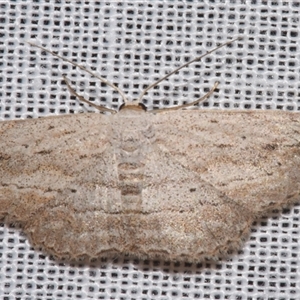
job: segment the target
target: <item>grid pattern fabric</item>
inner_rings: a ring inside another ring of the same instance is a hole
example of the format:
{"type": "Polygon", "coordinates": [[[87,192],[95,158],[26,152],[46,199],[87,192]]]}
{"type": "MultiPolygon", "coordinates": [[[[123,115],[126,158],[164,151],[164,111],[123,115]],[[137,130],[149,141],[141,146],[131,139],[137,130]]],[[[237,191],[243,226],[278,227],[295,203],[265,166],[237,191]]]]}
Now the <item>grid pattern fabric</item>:
{"type": "MultiPolygon", "coordinates": [[[[129,100],[136,99],[143,89],[178,66],[212,49],[218,45],[239,36],[244,39],[219,50],[176,74],[150,91],[142,100],[148,109],[152,109],[186,103],[195,99],[209,90],[216,80],[220,82],[218,90],[204,103],[200,104],[198,109],[278,109],[294,111],[300,111],[300,1],[213,0],[195,1],[62,1],[54,0],[2,1],[0,3],[0,120],[34,118],[90,111],[94,109],[77,101],[68,91],[62,80],[62,74],[66,74],[76,91],[89,100],[108,107],[118,108],[122,103],[120,95],[85,72],[38,49],[30,46],[25,41],[31,41],[91,69],[99,75],[118,85],[124,92],[129,100]]],[[[280,211],[275,211],[253,225],[251,234],[243,247],[229,258],[218,261],[193,264],[135,260],[124,257],[96,260],[88,264],[59,262],[32,248],[25,236],[17,225],[2,225],[0,232],[0,299],[190,299],[300,299],[299,204],[280,211]]]]}

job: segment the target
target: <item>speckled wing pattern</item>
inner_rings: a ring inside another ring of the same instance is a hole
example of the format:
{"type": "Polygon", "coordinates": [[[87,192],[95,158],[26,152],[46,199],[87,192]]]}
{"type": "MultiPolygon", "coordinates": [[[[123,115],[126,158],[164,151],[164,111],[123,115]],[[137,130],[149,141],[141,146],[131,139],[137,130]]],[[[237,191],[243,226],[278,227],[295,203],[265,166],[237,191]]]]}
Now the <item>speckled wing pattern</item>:
{"type": "Polygon", "coordinates": [[[241,112],[180,110],[157,114],[126,110],[114,115],[84,114],[19,121],[0,122],[0,216],[6,223],[19,222],[35,247],[39,247],[56,256],[69,258],[111,256],[123,253],[142,258],[160,258],[177,261],[199,261],[206,257],[218,257],[238,247],[247,234],[253,221],[267,211],[300,200],[300,117],[298,113],[278,112],[241,112]]]}

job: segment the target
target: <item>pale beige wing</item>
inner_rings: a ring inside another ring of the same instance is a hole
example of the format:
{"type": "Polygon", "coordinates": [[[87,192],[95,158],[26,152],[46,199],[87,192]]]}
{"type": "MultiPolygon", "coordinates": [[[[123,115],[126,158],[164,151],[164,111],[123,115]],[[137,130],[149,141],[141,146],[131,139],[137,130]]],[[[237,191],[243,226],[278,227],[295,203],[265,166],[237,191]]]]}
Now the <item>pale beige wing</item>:
{"type": "Polygon", "coordinates": [[[174,198],[169,202],[174,204],[173,214],[167,214],[159,224],[162,233],[171,232],[168,240],[165,234],[160,235],[173,247],[173,253],[177,252],[178,257],[186,257],[190,260],[200,260],[203,256],[212,257],[236,249],[246,236],[254,219],[268,210],[293,202],[300,201],[300,115],[296,113],[277,112],[225,112],[203,111],[177,111],[156,115],[154,125],[156,135],[157,157],[168,157],[168,165],[173,165],[173,170],[167,170],[164,179],[160,178],[151,190],[153,194],[164,193],[164,197],[174,198]],[[181,166],[181,178],[173,171],[181,166]],[[179,242],[181,238],[186,244],[186,248],[179,242]],[[168,176],[170,180],[168,186],[163,182],[168,182],[168,176]],[[181,210],[178,201],[182,203],[181,210]]]}
{"type": "Polygon", "coordinates": [[[108,139],[109,133],[109,117],[97,114],[82,114],[20,121],[12,121],[0,122],[0,219],[4,218],[7,223],[16,222],[21,223],[34,244],[60,256],[74,252],[81,253],[80,235],[87,235],[89,230],[98,231],[94,224],[86,231],[86,221],[89,216],[96,214],[106,205],[105,200],[118,191],[111,145],[108,139]],[[110,195],[107,195],[107,190],[110,186],[110,195]]]}
{"type": "Polygon", "coordinates": [[[283,204],[300,200],[300,114],[285,112],[253,112],[195,111],[177,111],[157,116],[156,129],[159,145],[168,151],[172,157],[187,169],[199,175],[201,179],[240,205],[257,215],[273,208],[279,207],[283,204]]]}
{"type": "Polygon", "coordinates": [[[271,114],[267,114],[274,124],[265,125],[264,134],[254,135],[260,131],[262,120],[255,114],[241,114],[180,111],[163,115],[147,114],[119,121],[108,116],[90,115],[73,116],[25,121],[0,123],[0,216],[8,222],[17,221],[21,223],[34,244],[59,257],[100,256],[107,254],[124,253],[142,257],[160,257],[173,260],[199,261],[204,257],[216,256],[237,248],[257,213],[261,213],[266,207],[280,205],[290,199],[296,199],[299,194],[299,124],[297,115],[279,115],[276,122],[271,114]],[[121,157],[121,164],[115,157],[124,150],[130,150],[126,155],[121,157]],[[136,206],[125,201],[139,198],[136,206]],[[151,126],[145,130],[139,124],[144,122],[151,126]],[[284,179],[283,184],[279,183],[280,176],[284,179]],[[242,158],[246,151],[250,156],[242,158]],[[281,198],[270,198],[278,194],[281,198]],[[130,127],[129,135],[124,133],[130,127]],[[286,130],[287,137],[281,137],[286,130]],[[138,193],[134,186],[140,186],[138,193]],[[259,195],[259,182],[262,189],[259,195]]]}

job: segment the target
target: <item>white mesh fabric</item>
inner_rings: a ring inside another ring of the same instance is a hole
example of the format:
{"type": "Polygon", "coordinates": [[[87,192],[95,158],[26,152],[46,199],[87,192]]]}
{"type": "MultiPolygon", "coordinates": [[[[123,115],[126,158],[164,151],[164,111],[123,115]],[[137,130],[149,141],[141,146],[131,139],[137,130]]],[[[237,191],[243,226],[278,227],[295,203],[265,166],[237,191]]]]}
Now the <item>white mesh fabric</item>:
{"type": "MultiPolygon", "coordinates": [[[[126,2],[104,1],[0,1],[0,47],[1,59],[0,120],[45,116],[91,110],[88,106],[80,104],[67,90],[62,81],[62,74],[67,74],[73,85],[86,99],[115,108],[122,103],[120,96],[87,74],[25,43],[29,40],[89,68],[118,85],[130,99],[136,98],[143,88],[188,60],[204,53],[219,44],[242,35],[243,40],[221,49],[164,82],[145,96],[143,101],[149,109],[191,101],[204,94],[216,81],[220,81],[219,90],[199,107],[226,109],[269,109],[300,110],[300,1],[294,1],[166,1],[134,1],[126,2]]],[[[0,299],[296,299],[300,299],[299,218],[299,206],[293,206],[289,209],[275,213],[253,225],[252,234],[239,252],[233,254],[231,259],[213,263],[191,264],[133,260],[122,257],[115,260],[101,260],[89,265],[71,265],[55,261],[31,248],[26,238],[18,228],[3,226],[0,232],[0,299]]]]}

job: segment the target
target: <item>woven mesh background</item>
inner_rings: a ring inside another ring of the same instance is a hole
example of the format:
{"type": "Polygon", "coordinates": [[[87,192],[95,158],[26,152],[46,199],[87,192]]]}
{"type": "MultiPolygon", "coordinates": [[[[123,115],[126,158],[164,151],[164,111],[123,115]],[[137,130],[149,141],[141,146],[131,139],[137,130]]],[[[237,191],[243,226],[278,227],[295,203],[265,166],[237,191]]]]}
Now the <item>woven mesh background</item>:
{"type": "MultiPolygon", "coordinates": [[[[132,1],[128,2],[102,1],[36,1],[0,1],[0,8],[0,120],[36,117],[93,110],[71,96],[62,81],[62,74],[67,74],[73,85],[85,98],[97,103],[117,108],[121,103],[119,95],[87,74],[39,49],[30,47],[25,41],[29,40],[89,68],[118,85],[130,99],[136,98],[143,88],[181,64],[206,52],[221,43],[242,35],[244,39],[221,49],[195,64],[173,76],[146,95],[142,101],[150,109],[191,101],[208,90],[216,80],[220,81],[219,90],[199,108],[236,109],[269,109],[300,110],[300,1],[220,1],[216,0],[196,1],[132,1]]],[[[18,228],[2,225],[0,232],[0,299],[300,299],[299,205],[281,211],[274,212],[253,225],[251,235],[243,247],[228,259],[194,264],[134,260],[121,257],[114,260],[99,260],[87,265],[72,265],[54,260],[31,248],[26,237],[18,228]]]]}

